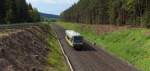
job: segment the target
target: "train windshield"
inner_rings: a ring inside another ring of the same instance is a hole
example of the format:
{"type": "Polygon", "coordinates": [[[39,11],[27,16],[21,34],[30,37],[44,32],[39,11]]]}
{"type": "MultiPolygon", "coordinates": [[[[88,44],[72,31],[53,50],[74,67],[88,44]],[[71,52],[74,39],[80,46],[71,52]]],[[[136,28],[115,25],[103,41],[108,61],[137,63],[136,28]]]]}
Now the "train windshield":
{"type": "Polygon", "coordinates": [[[79,36],[75,36],[74,38],[74,42],[77,43],[81,43],[83,39],[83,37],[79,36]]]}

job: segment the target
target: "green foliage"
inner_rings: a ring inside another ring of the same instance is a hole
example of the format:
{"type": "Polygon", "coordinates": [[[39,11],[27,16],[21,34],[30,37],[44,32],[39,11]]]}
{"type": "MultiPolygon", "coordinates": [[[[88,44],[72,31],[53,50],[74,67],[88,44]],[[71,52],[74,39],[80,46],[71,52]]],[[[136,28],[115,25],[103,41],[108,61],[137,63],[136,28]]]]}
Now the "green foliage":
{"type": "Polygon", "coordinates": [[[149,12],[150,10],[150,1],[148,0],[93,0],[81,0],[76,4],[75,4],[71,7],[62,13],[61,15],[64,21],[75,22],[79,23],[96,24],[110,24],[123,25],[128,24],[132,25],[145,26],[150,23],[150,21],[148,21],[150,18],[149,12]]]}
{"type": "Polygon", "coordinates": [[[146,35],[146,31],[149,31],[146,29],[130,29],[128,30],[121,31],[117,32],[114,32],[102,35],[103,36],[100,36],[98,41],[96,42],[98,42],[104,46],[105,46],[106,49],[115,54],[119,56],[128,61],[134,65],[138,67],[144,71],[148,71],[150,70],[149,68],[150,64],[147,64],[150,63],[149,54],[150,56],[149,49],[150,49],[148,45],[147,47],[147,42],[148,44],[150,39],[148,35],[146,35]],[[148,62],[148,63],[144,63],[147,62],[148,62]]]}
{"type": "MultiPolygon", "coordinates": [[[[48,43],[51,50],[50,54],[48,56],[48,62],[52,68],[50,68],[50,71],[69,71],[69,67],[68,69],[66,62],[65,64],[65,60],[62,53],[58,42],[55,36],[56,36],[54,32],[50,29],[49,30],[49,34],[48,43]]],[[[47,26],[46,24],[44,28],[46,27],[50,28],[48,27],[49,25],[48,23],[47,26]]]]}
{"type": "Polygon", "coordinates": [[[32,8],[31,4],[27,4],[25,0],[2,0],[0,4],[0,23],[11,23],[26,22],[31,22],[40,21],[40,18],[37,10],[32,8]]]}
{"type": "Polygon", "coordinates": [[[1,0],[0,5],[0,22],[4,22],[5,10],[5,3],[4,5],[5,0],[1,0]]]}
{"type": "Polygon", "coordinates": [[[58,44],[57,39],[53,38],[49,38],[49,42],[51,46],[52,47],[54,47],[50,49],[52,49],[52,51],[49,55],[49,56],[48,60],[50,65],[53,67],[52,70],[53,71],[68,71],[67,66],[65,63],[65,62],[64,58],[60,49],[60,46],[58,44]]]}
{"type": "MultiPolygon", "coordinates": [[[[92,42],[96,42],[99,45],[104,47],[105,49],[113,54],[114,54],[127,61],[135,66],[140,69],[144,71],[150,71],[150,46],[149,48],[150,44],[150,36],[149,32],[150,30],[148,29],[129,29],[123,30],[107,33],[100,35],[96,35],[95,31],[94,33],[93,30],[93,29],[89,27],[82,27],[81,29],[81,25],[74,23],[66,23],[62,22],[58,25],[64,26],[62,27],[65,27],[65,29],[72,29],[77,31],[81,33],[84,37],[92,42]]],[[[86,26],[90,26],[92,25],[88,25],[86,26]]]]}
{"type": "Polygon", "coordinates": [[[31,11],[33,12],[30,12],[32,20],[31,21],[35,22],[40,21],[40,17],[39,13],[37,9],[32,9],[31,11]]]}

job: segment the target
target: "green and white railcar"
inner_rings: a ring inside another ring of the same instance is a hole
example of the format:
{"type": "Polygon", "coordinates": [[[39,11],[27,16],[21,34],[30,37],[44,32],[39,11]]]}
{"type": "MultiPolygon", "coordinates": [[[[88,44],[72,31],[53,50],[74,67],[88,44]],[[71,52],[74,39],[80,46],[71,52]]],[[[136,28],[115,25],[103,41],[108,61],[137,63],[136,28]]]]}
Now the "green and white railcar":
{"type": "Polygon", "coordinates": [[[75,48],[79,48],[83,46],[83,36],[79,35],[81,34],[72,30],[66,30],[65,32],[66,36],[67,37],[65,37],[69,45],[75,48]]]}

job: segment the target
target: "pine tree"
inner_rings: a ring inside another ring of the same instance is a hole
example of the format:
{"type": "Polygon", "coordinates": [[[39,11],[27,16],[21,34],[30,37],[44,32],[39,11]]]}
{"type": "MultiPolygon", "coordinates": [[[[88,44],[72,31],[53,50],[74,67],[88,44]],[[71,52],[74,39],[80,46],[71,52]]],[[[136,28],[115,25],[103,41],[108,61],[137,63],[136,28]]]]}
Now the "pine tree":
{"type": "Polygon", "coordinates": [[[108,24],[123,25],[130,24],[128,25],[133,25],[144,26],[149,25],[150,21],[149,22],[150,16],[150,1],[148,0],[80,0],[78,3],[72,6],[61,14],[62,18],[66,21],[75,22],[91,24],[108,24]]]}
{"type": "Polygon", "coordinates": [[[13,8],[12,10],[13,1],[11,0],[6,0],[5,5],[6,12],[5,17],[5,23],[8,23],[12,22],[13,18],[13,8]]]}
{"type": "Polygon", "coordinates": [[[1,0],[0,5],[0,23],[4,23],[5,11],[6,11],[5,8],[5,0],[1,0]]]}

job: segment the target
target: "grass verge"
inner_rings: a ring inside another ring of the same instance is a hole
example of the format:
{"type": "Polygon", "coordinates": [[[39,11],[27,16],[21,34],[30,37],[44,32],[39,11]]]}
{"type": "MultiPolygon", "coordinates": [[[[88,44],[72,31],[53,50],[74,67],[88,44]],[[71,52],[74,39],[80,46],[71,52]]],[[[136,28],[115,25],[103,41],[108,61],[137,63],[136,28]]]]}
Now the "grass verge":
{"type": "Polygon", "coordinates": [[[149,29],[141,28],[133,28],[124,30],[120,30],[103,34],[99,35],[95,34],[97,33],[92,30],[94,29],[88,26],[90,25],[86,25],[89,27],[83,27],[78,24],[72,23],[60,22],[58,22],[56,23],[62,26],[66,29],[72,29],[77,31],[81,33],[84,37],[92,42],[96,42],[99,45],[103,46],[105,50],[106,49],[109,52],[116,55],[121,58],[127,61],[135,66],[140,69],[144,71],[150,71],[150,31],[149,29]]]}
{"type": "Polygon", "coordinates": [[[45,25],[45,29],[47,27],[49,34],[48,32],[49,36],[48,34],[48,43],[49,47],[51,50],[51,51],[48,56],[48,62],[50,65],[51,66],[50,71],[69,71],[69,69],[66,63],[65,64],[65,60],[62,53],[58,42],[56,36],[52,30],[51,31],[50,27],[48,27],[50,25],[46,24],[48,25],[45,25]]]}

